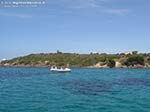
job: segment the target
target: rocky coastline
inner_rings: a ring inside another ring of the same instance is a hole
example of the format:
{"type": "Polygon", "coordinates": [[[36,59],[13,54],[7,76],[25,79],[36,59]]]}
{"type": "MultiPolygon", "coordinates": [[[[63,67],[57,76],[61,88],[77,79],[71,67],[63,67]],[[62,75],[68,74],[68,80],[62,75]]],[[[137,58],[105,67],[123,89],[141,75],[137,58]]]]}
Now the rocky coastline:
{"type": "MultiPolygon", "coordinates": [[[[69,67],[78,68],[88,68],[93,69],[91,68],[95,69],[95,68],[99,69],[114,68],[148,68],[149,70],[150,66],[150,65],[139,65],[129,66],[121,65],[119,62],[119,65],[117,61],[114,67],[110,67],[107,65],[100,65],[100,63],[95,64],[97,65],[87,66],[81,66],[83,67],[79,66],[81,67],[77,66],[71,66],[69,67]]],[[[11,64],[7,63],[3,64],[0,63],[0,67],[49,67],[52,65],[46,65],[42,64],[32,65],[18,64],[11,64]]]]}
{"type": "Polygon", "coordinates": [[[65,53],[60,52],[56,53],[52,53],[42,54],[44,53],[36,54],[31,54],[26,56],[14,58],[9,60],[4,60],[0,62],[0,66],[3,67],[49,67],[52,65],[60,66],[69,65],[70,67],[89,68],[150,68],[150,53],[145,54],[147,53],[142,54],[142,53],[133,52],[133,54],[104,54],[106,53],[100,54],[83,54],[69,53],[65,53]]]}

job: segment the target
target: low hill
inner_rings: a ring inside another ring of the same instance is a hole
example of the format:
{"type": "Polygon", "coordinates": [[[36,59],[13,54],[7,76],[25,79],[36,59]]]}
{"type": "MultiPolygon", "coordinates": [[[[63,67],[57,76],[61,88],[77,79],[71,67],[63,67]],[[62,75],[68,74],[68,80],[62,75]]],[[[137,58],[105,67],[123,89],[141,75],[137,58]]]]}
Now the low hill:
{"type": "Polygon", "coordinates": [[[0,66],[47,66],[54,65],[61,66],[69,64],[72,67],[82,67],[99,68],[107,68],[120,67],[118,68],[127,67],[143,67],[147,68],[150,67],[150,54],[127,54],[129,55],[123,54],[104,54],[106,53],[100,54],[85,54],[67,53],[58,52],[56,53],[49,53],[43,54],[45,53],[35,54],[31,54],[26,56],[14,58],[14,59],[2,61],[0,64],[0,66]]]}

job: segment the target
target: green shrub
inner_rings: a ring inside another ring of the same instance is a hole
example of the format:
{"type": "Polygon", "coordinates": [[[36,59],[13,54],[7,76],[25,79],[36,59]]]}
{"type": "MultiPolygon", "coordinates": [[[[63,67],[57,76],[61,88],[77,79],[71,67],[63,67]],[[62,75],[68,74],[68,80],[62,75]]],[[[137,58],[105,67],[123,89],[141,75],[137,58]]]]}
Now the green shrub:
{"type": "Polygon", "coordinates": [[[115,61],[111,59],[108,59],[107,62],[107,66],[111,68],[115,67],[115,61]]]}
{"type": "Polygon", "coordinates": [[[125,65],[129,66],[133,66],[138,64],[143,65],[144,65],[144,58],[142,56],[136,55],[132,55],[134,56],[131,56],[126,60],[125,65]]]}

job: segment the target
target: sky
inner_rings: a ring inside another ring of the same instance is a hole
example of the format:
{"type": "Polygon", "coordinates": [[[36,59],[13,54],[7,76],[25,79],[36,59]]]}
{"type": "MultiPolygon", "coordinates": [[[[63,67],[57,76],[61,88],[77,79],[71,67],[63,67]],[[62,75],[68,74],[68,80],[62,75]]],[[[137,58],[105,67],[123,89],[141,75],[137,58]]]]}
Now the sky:
{"type": "MultiPolygon", "coordinates": [[[[31,6],[13,7],[7,7],[2,4],[0,6],[0,60],[4,58],[9,59],[16,57],[21,56],[27,55],[33,53],[46,53],[55,52],[59,50],[63,52],[88,53],[92,52],[107,53],[115,53],[129,51],[150,52],[150,6],[150,0],[40,0],[45,2],[44,4],[38,5],[35,7],[31,6]]],[[[3,2],[10,1],[8,2],[21,1],[34,1],[32,0],[2,0],[3,2]]],[[[33,0],[36,1],[41,1],[39,0],[33,0]]]]}

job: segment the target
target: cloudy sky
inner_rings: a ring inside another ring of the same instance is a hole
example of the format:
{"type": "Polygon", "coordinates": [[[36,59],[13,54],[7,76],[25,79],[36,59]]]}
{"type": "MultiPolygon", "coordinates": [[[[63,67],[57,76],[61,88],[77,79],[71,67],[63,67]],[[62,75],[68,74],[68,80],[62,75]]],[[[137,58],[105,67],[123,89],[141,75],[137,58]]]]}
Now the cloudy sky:
{"type": "MultiPolygon", "coordinates": [[[[12,58],[18,56],[26,55],[31,53],[54,52],[58,50],[65,52],[87,53],[94,52],[99,52],[114,53],[126,51],[135,50],[142,52],[150,52],[150,11],[150,0],[40,0],[45,2],[45,4],[36,6],[38,7],[30,6],[25,6],[11,7],[13,6],[6,7],[1,2],[0,9],[0,59],[5,58],[12,58]]],[[[3,2],[28,1],[34,1],[32,0],[2,0],[3,2]]],[[[36,1],[41,1],[39,0],[33,0],[36,1]]]]}

